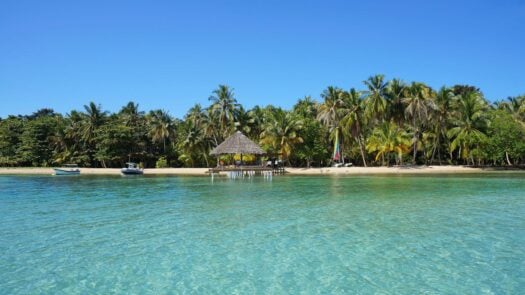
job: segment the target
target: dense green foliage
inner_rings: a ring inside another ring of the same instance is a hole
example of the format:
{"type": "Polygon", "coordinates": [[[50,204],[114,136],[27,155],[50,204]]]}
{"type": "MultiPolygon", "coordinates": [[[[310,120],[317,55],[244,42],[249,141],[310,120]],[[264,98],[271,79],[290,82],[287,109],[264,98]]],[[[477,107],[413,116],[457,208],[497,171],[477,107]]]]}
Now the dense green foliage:
{"type": "Polygon", "coordinates": [[[295,166],[325,166],[330,164],[335,140],[339,142],[344,161],[350,161],[356,165],[449,164],[486,165],[523,165],[525,161],[525,95],[490,104],[476,87],[464,85],[444,87],[436,91],[423,83],[415,82],[406,84],[397,78],[387,82],[381,74],[364,80],[364,91],[353,89],[346,90],[331,86],[322,92],[319,101],[306,97],[298,100],[291,111],[274,106],[256,106],[248,110],[237,102],[232,88],[221,84],[212,94],[208,108],[197,104],[189,110],[182,120],[171,117],[165,110],[154,110],[147,113],[140,111],[137,104],[130,102],[117,113],[110,114],[93,102],[85,106],[83,111],[72,111],[64,116],[49,109],[42,109],[28,116],[10,116],[0,120],[0,166],[52,166],[75,162],[83,167],[121,167],[129,159],[140,162],[146,167],[215,166],[217,159],[209,156],[209,151],[238,129],[261,145],[271,157],[281,158],[285,163],[295,166]]]}

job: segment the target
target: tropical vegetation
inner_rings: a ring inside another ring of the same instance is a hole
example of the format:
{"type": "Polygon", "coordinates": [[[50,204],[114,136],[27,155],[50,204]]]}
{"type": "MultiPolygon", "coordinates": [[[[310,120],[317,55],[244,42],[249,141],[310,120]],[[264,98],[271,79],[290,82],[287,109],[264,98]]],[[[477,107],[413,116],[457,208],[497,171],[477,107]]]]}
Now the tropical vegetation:
{"type": "Polygon", "coordinates": [[[435,89],[421,82],[406,83],[399,79],[386,80],[383,75],[374,75],[364,81],[361,89],[330,86],[321,92],[319,101],[309,96],[302,98],[289,110],[274,105],[258,106],[247,109],[238,102],[233,88],[223,84],[211,92],[208,106],[194,105],[183,118],[175,118],[164,110],[142,111],[136,103],[130,102],[115,113],[106,112],[101,105],[90,101],[81,111],[74,110],[64,115],[49,109],[41,109],[29,115],[12,115],[0,119],[0,166],[55,166],[67,163],[76,163],[84,167],[120,167],[130,159],[140,162],[146,167],[208,167],[216,165],[218,159],[209,156],[209,151],[238,130],[260,144],[267,153],[267,158],[279,158],[289,166],[327,166],[337,161],[366,166],[415,164],[420,165],[473,165],[516,166],[525,165],[525,96],[516,96],[490,103],[478,88],[468,85],[457,85],[435,89]],[[334,161],[334,148],[340,155],[334,161]]]}

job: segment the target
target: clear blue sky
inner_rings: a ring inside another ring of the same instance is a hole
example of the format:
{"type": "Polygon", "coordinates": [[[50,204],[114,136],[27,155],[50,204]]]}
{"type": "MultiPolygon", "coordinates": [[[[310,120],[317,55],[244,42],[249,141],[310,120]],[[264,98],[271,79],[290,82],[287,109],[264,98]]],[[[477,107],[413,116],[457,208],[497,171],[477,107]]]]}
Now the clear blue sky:
{"type": "Polygon", "coordinates": [[[238,101],[247,107],[272,104],[288,108],[306,94],[316,98],[327,85],[363,88],[362,81],[372,74],[383,73],[388,79],[398,77],[406,81],[418,80],[434,87],[459,83],[477,85],[489,100],[496,100],[525,93],[525,0],[448,1],[272,1],[63,1],[41,1],[5,0],[0,3],[0,118],[10,114],[29,114],[40,108],[49,107],[62,113],[81,108],[90,101],[100,102],[105,110],[116,111],[129,100],[137,101],[143,110],[163,108],[179,118],[195,103],[208,104],[208,98],[219,83],[234,87],[238,101]]]}

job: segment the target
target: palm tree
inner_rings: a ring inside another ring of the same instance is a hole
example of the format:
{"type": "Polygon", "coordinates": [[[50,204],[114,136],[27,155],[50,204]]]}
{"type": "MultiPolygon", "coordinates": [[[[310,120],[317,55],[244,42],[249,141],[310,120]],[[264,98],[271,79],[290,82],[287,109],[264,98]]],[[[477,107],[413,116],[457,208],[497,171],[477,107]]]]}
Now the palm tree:
{"type": "Polygon", "coordinates": [[[200,128],[204,126],[203,124],[208,120],[207,114],[200,104],[195,104],[194,106],[189,109],[185,117],[185,121],[191,122],[194,126],[196,126],[200,128]]]}
{"type": "Polygon", "coordinates": [[[363,133],[364,117],[364,101],[362,98],[362,93],[352,88],[349,92],[345,92],[343,99],[342,108],[342,117],[340,123],[341,128],[343,132],[343,136],[350,138],[354,138],[358,143],[363,163],[365,167],[367,166],[365,152],[364,148],[365,142],[363,133]]]}
{"type": "Polygon", "coordinates": [[[191,121],[187,121],[184,127],[185,134],[184,138],[180,143],[180,148],[183,152],[179,157],[179,159],[185,162],[190,162],[191,167],[195,167],[195,161],[196,155],[203,155],[207,167],[209,166],[208,155],[208,150],[209,146],[207,143],[203,130],[199,126],[194,124],[195,122],[191,121]]]}
{"type": "Polygon", "coordinates": [[[335,128],[338,126],[340,119],[340,110],[343,103],[344,93],[340,88],[330,86],[320,95],[325,101],[319,105],[318,115],[317,117],[320,122],[331,129],[335,128]]]}
{"type": "Polygon", "coordinates": [[[250,132],[246,133],[248,137],[254,140],[258,140],[263,130],[263,126],[265,125],[265,122],[271,113],[264,108],[257,105],[251,109],[247,112],[246,116],[249,117],[250,125],[249,123],[250,128],[250,132]]]}
{"type": "Polygon", "coordinates": [[[212,103],[210,107],[211,113],[210,112],[211,117],[217,120],[218,125],[220,129],[221,140],[226,137],[234,130],[235,114],[239,107],[239,105],[234,97],[233,89],[226,85],[219,85],[219,88],[213,91],[213,95],[208,98],[212,103]]]}
{"type": "Polygon", "coordinates": [[[83,105],[86,112],[85,115],[84,124],[82,133],[82,137],[85,142],[90,143],[93,141],[95,134],[96,129],[103,124],[104,120],[105,120],[106,112],[102,111],[101,106],[97,105],[93,102],[88,105],[83,105]]]}
{"type": "Polygon", "coordinates": [[[428,117],[428,113],[429,109],[433,109],[434,105],[431,99],[432,95],[432,90],[427,86],[422,83],[413,82],[408,90],[408,97],[404,98],[403,101],[406,105],[405,113],[408,118],[411,118],[413,131],[413,157],[412,164],[416,164],[417,147],[419,139],[422,134],[421,125],[425,122],[428,117]]]}
{"type": "Polygon", "coordinates": [[[518,122],[525,126],[525,96],[519,96],[515,97],[508,97],[506,101],[497,102],[496,105],[499,109],[502,109],[511,114],[514,119],[518,122]]]}
{"type": "Polygon", "coordinates": [[[340,136],[340,130],[341,110],[344,102],[344,98],[345,94],[343,90],[337,87],[329,86],[320,96],[325,100],[319,106],[317,118],[321,123],[327,127],[330,133],[330,136],[333,142],[339,142],[340,136]]]}
{"type": "Polygon", "coordinates": [[[175,133],[175,128],[174,123],[169,113],[163,110],[155,110],[150,112],[149,117],[149,132],[153,142],[163,142],[163,152],[166,153],[166,140],[174,137],[175,133]]]}
{"type": "Polygon", "coordinates": [[[293,112],[297,114],[303,118],[316,118],[317,116],[318,105],[317,104],[310,96],[306,96],[303,98],[298,100],[298,102],[294,105],[293,110],[293,112]]]}
{"type": "Polygon", "coordinates": [[[123,107],[118,114],[119,117],[124,126],[128,127],[131,133],[132,137],[128,144],[125,145],[131,154],[132,153],[140,152],[144,151],[146,143],[146,131],[145,125],[144,112],[139,110],[139,105],[135,103],[130,101],[123,107]]]}
{"type": "Polygon", "coordinates": [[[403,124],[405,119],[405,109],[406,107],[403,99],[407,97],[407,92],[408,88],[402,80],[398,79],[394,79],[389,82],[386,92],[387,102],[388,107],[387,110],[387,120],[394,120],[401,128],[403,124]]]}
{"type": "Polygon", "coordinates": [[[289,161],[289,156],[291,155],[294,145],[298,143],[302,143],[303,139],[298,134],[298,132],[302,127],[303,122],[294,114],[279,109],[272,114],[272,118],[266,122],[262,133],[261,134],[261,144],[270,146],[274,150],[278,150],[284,161],[289,161]]]}
{"type": "Polygon", "coordinates": [[[366,110],[367,115],[371,118],[378,120],[382,119],[387,108],[387,91],[388,83],[384,81],[384,75],[375,75],[362,82],[367,86],[368,90],[366,92],[367,96],[366,101],[367,101],[366,110]]]}
{"type": "Polygon", "coordinates": [[[441,87],[439,91],[437,92],[434,100],[435,104],[435,108],[433,112],[430,113],[432,127],[431,132],[433,133],[434,139],[432,148],[431,163],[434,161],[435,154],[437,153],[440,166],[441,164],[441,148],[444,143],[450,143],[447,135],[449,124],[449,119],[453,101],[454,99],[454,95],[453,91],[449,88],[441,87]]]}
{"type": "Polygon", "coordinates": [[[144,114],[144,112],[143,111],[139,111],[139,105],[135,103],[130,101],[126,106],[122,107],[122,108],[119,113],[125,125],[129,127],[134,127],[138,125],[141,118],[144,114]]]}
{"type": "Polygon", "coordinates": [[[93,101],[88,105],[84,105],[85,112],[83,122],[82,124],[81,137],[85,144],[90,164],[93,165],[94,163],[93,157],[95,148],[95,136],[98,129],[104,122],[106,118],[107,113],[103,111],[100,105],[96,105],[93,101]]]}
{"type": "Polygon", "coordinates": [[[455,111],[453,114],[453,127],[447,132],[447,136],[452,139],[450,150],[451,153],[457,149],[458,151],[459,158],[464,159],[468,162],[470,159],[474,165],[472,150],[479,146],[480,142],[487,138],[484,132],[487,122],[486,114],[485,113],[488,108],[488,104],[484,99],[479,92],[464,92],[464,94],[455,97],[454,101],[455,111]]]}
{"type": "Polygon", "coordinates": [[[381,124],[373,130],[371,135],[368,140],[367,149],[370,152],[376,152],[375,160],[382,159],[382,164],[385,165],[385,155],[387,158],[389,164],[390,162],[390,157],[393,152],[396,158],[396,163],[403,164],[403,154],[409,151],[410,142],[408,138],[408,134],[395,123],[391,121],[392,122],[385,122],[381,124]]]}

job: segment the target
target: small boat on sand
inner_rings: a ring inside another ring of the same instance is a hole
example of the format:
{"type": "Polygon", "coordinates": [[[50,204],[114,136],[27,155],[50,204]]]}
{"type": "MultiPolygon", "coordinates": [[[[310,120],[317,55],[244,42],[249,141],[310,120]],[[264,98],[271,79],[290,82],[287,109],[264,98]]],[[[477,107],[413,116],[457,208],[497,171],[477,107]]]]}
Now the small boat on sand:
{"type": "Polygon", "coordinates": [[[80,171],[77,165],[75,164],[66,164],[62,167],[58,168],[53,168],[54,172],[54,175],[79,175],[80,173],[80,171]]]}
{"type": "Polygon", "coordinates": [[[133,162],[130,162],[126,163],[127,167],[121,169],[121,174],[126,175],[142,175],[144,171],[143,169],[139,168],[137,164],[133,162]]]}

